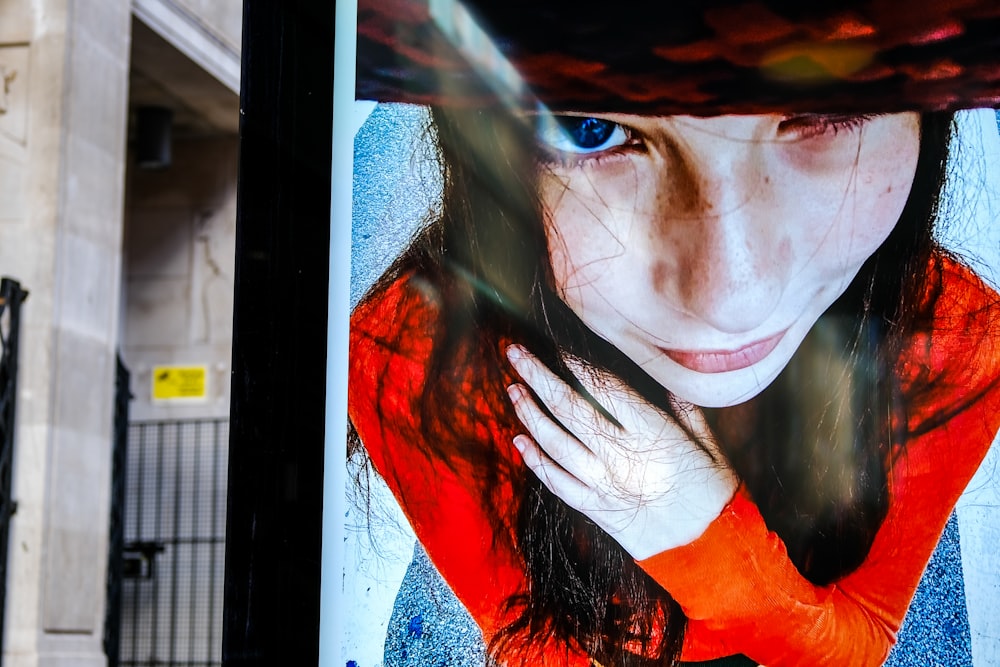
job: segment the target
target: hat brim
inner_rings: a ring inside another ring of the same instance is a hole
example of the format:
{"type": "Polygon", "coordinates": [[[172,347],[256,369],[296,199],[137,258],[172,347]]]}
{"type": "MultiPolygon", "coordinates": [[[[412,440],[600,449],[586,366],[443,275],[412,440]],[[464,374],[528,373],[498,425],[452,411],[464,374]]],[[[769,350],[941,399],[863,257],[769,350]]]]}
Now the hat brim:
{"type": "Polygon", "coordinates": [[[1000,106],[1000,4],[993,0],[914,0],[904,3],[875,0],[838,2],[790,3],[742,0],[640,3],[490,2],[483,0],[359,0],[357,95],[359,99],[473,107],[507,104],[528,107],[540,104],[558,110],[707,115],[803,111],[854,112],[927,111],[1000,106]]]}

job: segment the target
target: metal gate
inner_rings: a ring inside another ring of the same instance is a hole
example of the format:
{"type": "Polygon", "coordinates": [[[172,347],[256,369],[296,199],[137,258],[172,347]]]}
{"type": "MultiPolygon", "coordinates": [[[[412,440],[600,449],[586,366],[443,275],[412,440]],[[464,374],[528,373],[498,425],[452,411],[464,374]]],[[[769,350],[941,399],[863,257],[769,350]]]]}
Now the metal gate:
{"type": "Polygon", "coordinates": [[[5,604],[8,535],[10,519],[17,507],[11,496],[12,488],[12,472],[17,385],[18,341],[20,307],[27,295],[18,282],[4,277],[0,283],[0,644],[2,644],[4,621],[3,612],[5,604]]]}
{"type": "Polygon", "coordinates": [[[117,649],[108,650],[109,665],[123,667],[213,667],[221,664],[226,495],[228,460],[228,419],[146,422],[129,424],[125,458],[124,521],[121,567],[120,617],[117,649]]]}
{"type": "Polygon", "coordinates": [[[128,447],[128,429],[129,403],[133,396],[130,389],[130,374],[119,356],[116,363],[116,373],[113,427],[111,489],[111,507],[109,527],[109,555],[106,588],[106,607],[103,644],[104,651],[108,659],[107,667],[119,667],[119,655],[121,620],[121,593],[123,574],[125,486],[126,482],[126,459],[128,447]]]}

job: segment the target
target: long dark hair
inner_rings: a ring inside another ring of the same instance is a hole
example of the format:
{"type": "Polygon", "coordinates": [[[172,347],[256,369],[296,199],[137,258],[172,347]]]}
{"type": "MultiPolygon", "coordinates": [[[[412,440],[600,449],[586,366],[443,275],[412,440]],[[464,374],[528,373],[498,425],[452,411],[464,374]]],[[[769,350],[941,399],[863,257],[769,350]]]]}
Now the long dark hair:
{"type": "MultiPolygon", "coordinates": [[[[431,129],[441,161],[444,191],[439,214],[372,289],[373,296],[404,275],[433,285],[438,312],[426,377],[434,378],[413,401],[422,432],[416,440],[434,460],[476,471],[485,507],[495,507],[497,489],[512,487],[519,504],[516,516],[494,516],[496,534],[509,536],[524,562],[529,587],[507,602],[514,620],[491,639],[490,652],[508,662],[519,656],[526,665],[552,639],[608,665],[672,665],[679,658],[686,620],[678,604],[611,538],[584,516],[568,507],[510,458],[506,443],[484,442],[482,436],[517,424],[503,389],[514,379],[502,351],[511,342],[522,343],[569,382],[573,379],[562,360],[567,353],[623,378],[645,398],[673,416],[668,393],[621,352],[592,333],[558,297],[551,270],[536,182],[540,159],[531,129],[521,120],[501,112],[434,109],[431,129]]],[[[827,584],[856,569],[864,560],[889,507],[888,471],[894,451],[905,446],[907,419],[890,420],[906,405],[894,371],[906,335],[926,323],[935,288],[933,223],[943,180],[952,119],[950,114],[926,114],[921,117],[920,154],[910,195],[897,225],[841,297],[819,321],[781,375],[755,399],[738,407],[706,411],[727,460],[749,491],[770,528],[784,540],[793,563],[812,583],[827,584]]]]}

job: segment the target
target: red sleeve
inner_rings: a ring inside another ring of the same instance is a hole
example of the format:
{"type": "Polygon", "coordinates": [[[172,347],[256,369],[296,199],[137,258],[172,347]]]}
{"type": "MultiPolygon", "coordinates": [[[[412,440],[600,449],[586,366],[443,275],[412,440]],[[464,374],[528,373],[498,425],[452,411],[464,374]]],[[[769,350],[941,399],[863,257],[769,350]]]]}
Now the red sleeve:
{"type": "Polygon", "coordinates": [[[892,468],[890,510],[865,562],[852,573],[830,586],[815,586],[802,577],[787,556],[783,542],[767,528],[758,510],[742,490],[702,536],[690,544],[640,561],[640,565],[674,596],[690,619],[683,655],[684,660],[701,660],[739,652],[769,667],[788,665],[881,665],[893,644],[908,605],[954,505],[986,453],[1000,424],[1000,390],[997,386],[1000,346],[996,329],[995,294],[961,269],[949,267],[935,313],[935,327],[927,339],[914,340],[904,370],[923,368],[949,391],[935,394],[910,417],[911,430],[938,413],[952,415],[945,423],[911,440],[892,468]]]}
{"type": "MultiPolygon", "coordinates": [[[[864,565],[832,586],[816,587],[801,577],[789,560],[779,537],[768,531],[755,505],[740,493],[698,540],[639,563],[679,601],[690,619],[682,658],[699,661],[741,652],[770,667],[792,664],[839,665],[880,664],[889,650],[920,577],[955,502],[987,450],[1000,420],[1000,392],[995,385],[1000,357],[992,293],[960,272],[946,279],[932,335],[914,342],[903,372],[930,369],[948,390],[922,406],[910,421],[916,431],[928,417],[948,412],[946,422],[910,440],[891,472],[892,500],[887,518],[864,565]]],[[[510,542],[497,539],[470,470],[448,467],[425,455],[414,436],[418,431],[412,400],[423,388],[434,314],[432,294],[422,293],[418,286],[398,283],[379,298],[362,305],[352,316],[349,412],[376,469],[386,479],[435,565],[483,630],[487,642],[509,619],[504,613],[509,596],[525,589],[523,569],[510,542]]],[[[588,664],[587,659],[563,648],[549,650],[542,664],[588,664]]]]}
{"type": "MultiPolygon", "coordinates": [[[[375,299],[362,304],[352,315],[349,370],[349,414],[374,467],[385,480],[407,516],[419,540],[440,573],[480,627],[487,642],[512,619],[505,612],[509,596],[525,590],[525,571],[510,542],[497,536],[483,504],[483,495],[473,480],[475,476],[466,463],[457,462],[450,467],[427,455],[419,445],[420,431],[413,400],[423,388],[434,323],[433,294],[428,286],[402,279],[375,299]]],[[[565,647],[549,646],[542,665],[589,665],[585,657],[569,653],[565,647]]],[[[511,507],[492,508],[502,516],[514,511],[510,492],[497,496],[511,507]]]]}

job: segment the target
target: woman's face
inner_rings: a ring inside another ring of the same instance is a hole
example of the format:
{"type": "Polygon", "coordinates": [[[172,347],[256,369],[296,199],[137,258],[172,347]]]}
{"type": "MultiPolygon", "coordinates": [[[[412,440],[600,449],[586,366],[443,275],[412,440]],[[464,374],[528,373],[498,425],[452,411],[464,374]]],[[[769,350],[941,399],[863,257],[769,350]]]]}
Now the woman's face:
{"type": "Polygon", "coordinates": [[[615,345],[678,397],[704,407],[722,407],[746,401],[767,386],[784,367],[819,316],[841,295],[867,258],[879,247],[896,223],[909,194],[919,151],[919,115],[907,114],[867,116],[811,115],[727,116],[708,118],[613,115],[594,117],[560,116],[539,122],[539,136],[551,157],[541,173],[541,193],[553,271],[560,296],[589,327],[615,345]]]}

